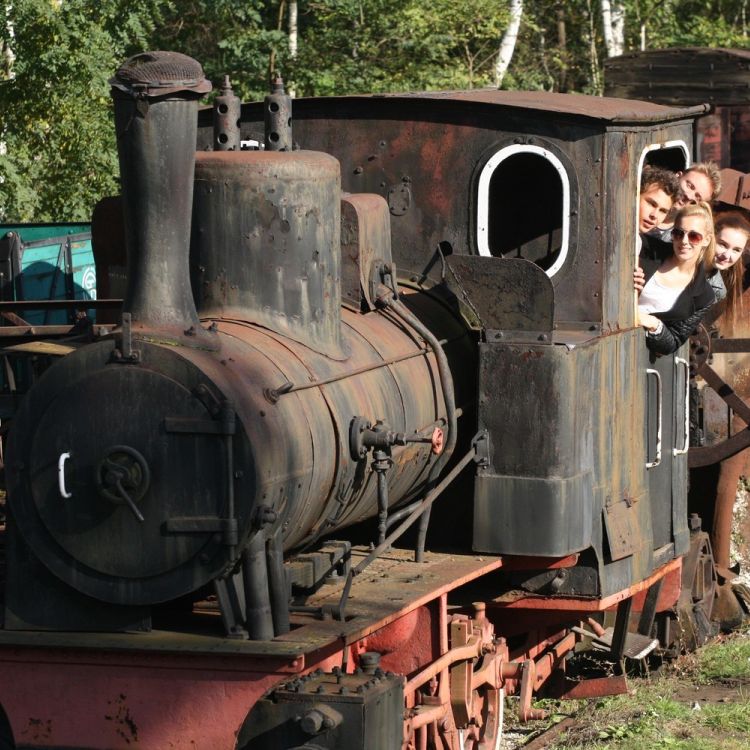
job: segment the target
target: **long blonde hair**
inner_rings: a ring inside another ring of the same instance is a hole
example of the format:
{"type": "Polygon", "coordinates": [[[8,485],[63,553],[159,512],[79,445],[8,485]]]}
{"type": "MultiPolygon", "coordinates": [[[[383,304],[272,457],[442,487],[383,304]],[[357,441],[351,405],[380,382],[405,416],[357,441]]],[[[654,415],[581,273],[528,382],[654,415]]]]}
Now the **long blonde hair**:
{"type": "Polygon", "coordinates": [[[698,216],[703,218],[705,230],[704,234],[708,239],[708,244],[702,248],[696,262],[695,273],[697,274],[701,264],[708,274],[713,268],[716,244],[714,229],[713,214],[710,205],[706,202],[702,201],[696,204],[689,204],[680,209],[675,216],[675,226],[684,218],[698,216]]]}

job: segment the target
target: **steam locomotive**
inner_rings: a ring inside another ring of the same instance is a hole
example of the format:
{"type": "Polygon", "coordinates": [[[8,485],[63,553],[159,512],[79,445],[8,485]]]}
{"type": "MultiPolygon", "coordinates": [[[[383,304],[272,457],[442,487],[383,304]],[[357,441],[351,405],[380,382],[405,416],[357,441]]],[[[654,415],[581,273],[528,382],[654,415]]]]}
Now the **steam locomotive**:
{"type": "Polygon", "coordinates": [[[278,80],[264,103],[240,106],[227,81],[211,109],[197,110],[210,85],[197,62],[178,53],[152,52],[128,59],[112,78],[129,277],[120,327],[54,364],[25,398],[12,427],[7,456],[8,496],[4,622],[0,637],[0,747],[316,749],[497,748],[506,694],[517,694],[520,717],[538,717],[531,698],[543,687],[571,696],[624,690],[622,675],[576,684],[566,676],[566,658],[584,636],[615,662],[675,641],[675,631],[711,600],[712,569],[706,537],[687,519],[688,365],[685,349],[670,357],[650,357],[635,318],[636,198],[640,169],[646,161],[677,167],[690,163],[693,119],[704,110],[568,95],[490,91],[299,100],[292,105],[278,80]],[[690,603],[679,608],[686,582],[690,603]]]}

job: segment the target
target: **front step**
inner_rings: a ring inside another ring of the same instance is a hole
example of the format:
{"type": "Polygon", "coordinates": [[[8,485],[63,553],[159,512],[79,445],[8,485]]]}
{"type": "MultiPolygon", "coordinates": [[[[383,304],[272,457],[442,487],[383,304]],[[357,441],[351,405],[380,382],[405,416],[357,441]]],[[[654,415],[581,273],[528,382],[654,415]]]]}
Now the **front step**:
{"type": "MultiPolygon", "coordinates": [[[[635,660],[644,658],[652,652],[658,647],[659,643],[658,639],[654,639],[637,633],[628,632],[625,637],[624,646],[622,652],[622,656],[635,660]]],[[[598,650],[611,653],[615,628],[608,626],[600,636],[592,633],[587,634],[591,637],[593,647],[598,650]]]]}
{"type": "MultiPolygon", "coordinates": [[[[626,635],[621,656],[635,660],[645,658],[658,647],[659,641],[643,635],[629,632],[626,635]]],[[[612,647],[615,629],[612,627],[606,628],[600,635],[580,627],[573,627],[575,632],[590,639],[592,648],[597,651],[602,652],[611,657],[613,656],[612,647]]]]}

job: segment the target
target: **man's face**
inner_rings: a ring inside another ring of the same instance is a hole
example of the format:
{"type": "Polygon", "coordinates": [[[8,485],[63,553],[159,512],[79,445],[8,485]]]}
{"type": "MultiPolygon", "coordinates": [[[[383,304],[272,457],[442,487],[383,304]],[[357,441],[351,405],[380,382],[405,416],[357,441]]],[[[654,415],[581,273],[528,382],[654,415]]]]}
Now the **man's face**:
{"type": "Polygon", "coordinates": [[[713,191],[713,185],[711,180],[703,173],[689,170],[680,176],[680,185],[683,196],[675,203],[679,208],[690,203],[697,203],[701,201],[710,201],[713,191]]]}
{"type": "Polygon", "coordinates": [[[654,185],[645,187],[647,188],[640,194],[639,203],[639,233],[646,233],[664,221],[672,206],[673,200],[661,187],[654,185]]]}

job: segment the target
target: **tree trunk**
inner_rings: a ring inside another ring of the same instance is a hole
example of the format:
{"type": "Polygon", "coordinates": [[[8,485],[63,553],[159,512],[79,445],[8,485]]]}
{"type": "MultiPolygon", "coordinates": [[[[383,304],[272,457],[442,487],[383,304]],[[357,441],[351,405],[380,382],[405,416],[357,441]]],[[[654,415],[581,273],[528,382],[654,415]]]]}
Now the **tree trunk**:
{"type": "Polygon", "coordinates": [[[567,44],[566,21],[564,5],[561,4],[556,8],[558,45],[560,62],[560,72],[558,85],[559,91],[564,93],[567,89],[566,85],[567,81],[568,57],[567,44]]]}
{"type": "Polygon", "coordinates": [[[598,55],[596,44],[596,32],[594,20],[594,15],[591,0],[587,0],[586,2],[589,25],[588,31],[589,53],[589,57],[592,92],[596,95],[602,96],[602,89],[598,55]]]}
{"type": "MultiPolygon", "coordinates": [[[[272,45],[269,56],[268,77],[269,82],[276,74],[276,47],[272,45]]],[[[283,28],[283,21],[286,10],[286,4],[285,0],[280,0],[277,23],[277,31],[281,31],[283,28]]]]}
{"type": "Polygon", "coordinates": [[[623,54],[625,47],[624,39],[625,27],[625,8],[623,0],[614,0],[612,4],[612,12],[611,16],[613,40],[613,49],[610,56],[618,56],[623,54]]]}
{"type": "MultiPolygon", "coordinates": [[[[290,57],[292,61],[296,60],[298,52],[298,7],[297,0],[289,0],[288,9],[288,32],[290,57]]],[[[297,95],[294,85],[290,84],[287,89],[289,95],[293,98],[297,95]]]]}
{"type": "Polygon", "coordinates": [[[6,79],[13,79],[15,75],[13,68],[15,57],[12,47],[14,36],[14,27],[11,18],[11,5],[5,4],[5,23],[7,38],[1,45],[2,57],[2,77],[6,79]]]}
{"type": "Polygon", "coordinates": [[[517,38],[523,11],[523,0],[510,0],[510,20],[509,25],[500,43],[495,70],[495,82],[497,87],[501,88],[504,77],[511,62],[517,38]]]}
{"type": "Polygon", "coordinates": [[[289,30],[289,46],[290,56],[292,59],[296,59],[298,51],[298,7],[297,0],[289,0],[289,18],[288,22],[289,30]]]}
{"type": "Polygon", "coordinates": [[[601,0],[601,8],[603,29],[608,57],[618,56],[622,54],[624,50],[624,27],[625,11],[621,0],[601,0]]]}

